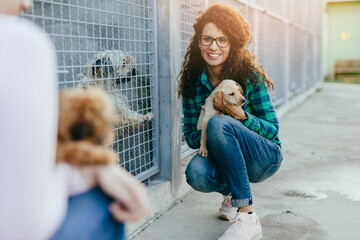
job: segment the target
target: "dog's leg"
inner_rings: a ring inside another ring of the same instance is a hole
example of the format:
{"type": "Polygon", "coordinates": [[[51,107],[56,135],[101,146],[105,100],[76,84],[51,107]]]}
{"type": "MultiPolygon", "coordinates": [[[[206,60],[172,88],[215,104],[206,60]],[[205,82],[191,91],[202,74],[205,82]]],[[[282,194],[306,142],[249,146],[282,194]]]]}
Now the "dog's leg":
{"type": "Polygon", "coordinates": [[[150,112],[144,115],[132,110],[133,109],[128,108],[126,112],[124,110],[123,112],[127,117],[128,118],[130,123],[134,123],[139,122],[149,121],[153,118],[153,114],[150,112]]]}
{"type": "Polygon", "coordinates": [[[153,119],[153,114],[150,112],[144,115],[140,114],[136,112],[128,109],[128,112],[126,113],[121,114],[117,117],[117,121],[119,126],[119,135],[123,135],[126,129],[127,129],[131,132],[139,129],[140,128],[144,127],[146,123],[153,119]]]}
{"type": "Polygon", "coordinates": [[[207,132],[206,134],[207,128],[207,124],[209,120],[208,118],[204,118],[202,125],[202,131],[200,144],[200,148],[199,153],[202,157],[206,157],[208,156],[208,152],[206,144],[207,144],[207,132]]]}

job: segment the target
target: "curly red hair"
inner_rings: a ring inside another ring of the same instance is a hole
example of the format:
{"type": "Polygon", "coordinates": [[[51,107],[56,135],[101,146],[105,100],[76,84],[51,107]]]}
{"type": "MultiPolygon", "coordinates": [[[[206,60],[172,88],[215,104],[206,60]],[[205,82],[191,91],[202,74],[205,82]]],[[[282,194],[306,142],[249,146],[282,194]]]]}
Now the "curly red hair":
{"type": "Polygon", "coordinates": [[[239,11],[227,5],[217,3],[212,5],[204,11],[200,11],[200,15],[193,26],[195,33],[191,40],[184,57],[182,69],[179,75],[180,79],[178,87],[178,96],[187,98],[192,96],[194,92],[194,87],[195,83],[202,72],[206,64],[202,57],[198,45],[204,26],[208,23],[213,23],[227,36],[230,42],[230,50],[229,55],[223,66],[219,79],[232,79],[236,81],[242,86],[246,86],[245,81],[250,78],[251,83],[255,85],[262,76],[263,82],[267,89],[274,89],[274,85],[264,72],[263,68],[255,62],[255,55],[249,52],[248,45],[253,41],[253,36],[250,30],[250,26],[239,11]]]}

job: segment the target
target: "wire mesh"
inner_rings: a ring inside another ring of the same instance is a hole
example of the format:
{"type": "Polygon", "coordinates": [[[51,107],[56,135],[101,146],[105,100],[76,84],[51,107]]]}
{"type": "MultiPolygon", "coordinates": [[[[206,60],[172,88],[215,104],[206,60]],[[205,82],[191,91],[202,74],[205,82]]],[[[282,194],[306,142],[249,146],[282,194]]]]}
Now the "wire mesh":
{"type": "Polygon", "coordinates": [[[262,66],[264,66],[266,59],[266,52],[265,43],[266,41],[265,36],[266,38],[265,29],[265,23],[266,15],[265,13],[259,12],[254,11],[254,14],[256,14],[257,21],[254,24],[253,29],[257,29],[257,33],[255,36],[255,43],[256,55],[257,63],[261,65],[262,66]]]}
{"type": "Polygon", "coordinates": [[[181,40],[181,50],[182,56],[184,56],[188,46],[190,42],[190,40],[194,33],[193,29],[193,25],[195,21],[199,14],[199,11],[205,7],[205,6],[204,2],[202,2],[194,0],[181,0],[180,8],[180,12],[181,40]]]}
{"type": "Polygon", "coordinates": [[[267,6],[268,10],[282,17],[286,17],[287,15],[287,8],[288,0],[267,0],[267,6]]]}
{"type": "Polygon", "coordinates": [[[286,40],[285,37],[285,23],[277,19],[270,16],[265,16],[264,32],[266,37],[265,41],[263,41],[263,49],[265,60],[263,66],[267,74],[273,82],[275,89],[274,93],[272,95],[272,99],[275,106],[278,106],[285,102],[285,74],[284,76],[286,66],[285,57],[285,52],[284,48],[286,40]]]}
{"type": "Polygon", "coordinates": [[[101,87],[107,91],[109,95],[113,97],[117,112],[117,120],[115,129],[117,139],[107,147],[114,149],[119,158],[119,164],[124,167],[132,174],[144,179],[144,171],[148,176],[157,172],[158,164],[155,156],[157,145],[157,141],[155,137],[157,130],[152,120],[148,121],[154,109],[155,97],[153,93],[157,83],[153,72],[154,62],[154,15],[153,0],[104,0],[100,1],[92,0],[35,0],[32,11],[22,16],[30,19],[43,28],[49,35],[55,44],[58,63],[59,83],[59,88],[86,87],[92,85],[101,87]]]}
{"type": "MultiPolygon", "coordinates": [[[[180,0],[182,5],[180,12],[183,14],[181,19],[182,43],[181,49],[184,55],[188,44],[188,40],[192,35],[192,28],[185,30],[186,26],[191,27],[195,20],[200,4],[205,4],[204,8],[213,3],[218,2],[230,5],[242,11],[245,17],[251,25],[251,29],[254,34],[255,40],[255,45],[250,48],[255,48],[256,58],[258,63],[263,66],[266,73],[272,80],[275,86],[275,91],[272,97],[275,106],[278,107],[286,103],[287,99],[299,94],[307,88],[312,86],[321,79],[321,50],[320,46],[321,20],[321,0],[305,0],[301,1],[283,0],[227,0],[217,1],[213,0],[203,1],[192,1],[180,0]]],[[[184,136],[181,141],[185,146],[184,136]]]]}
{"type": "Polygon", "coordinates": [[[303,84],[302,84],[304,69],[304,64],[303,53],[304,49],[303,45],[304,39],[304,32],[299,29],[295,27],[291,27],[290,32],[290,64],[289,68],[290,72],[290,92],[291,96],[293,96],[299,93],[303,90],[303,84]]]}
{"type": "Polygon", "coordinates": [[[312,39],[310,34],[305,34],[305,57],[304,55],[305,61],[305,78],[306,88],[307,88],[311,87],[314,83],[314,78],[313,67],[315,59],[314,60],[313,47],[313,43],[314,39],[313,38],[312,39]]]}
{"type": "MultiPolygon", "coordinates": [[[[203,1],[191,0],[181,0],[180,3],[180,22],[181,30],[180,28],[181,36],[181,50],[182,58],[184,57],[188,46],[193,35],[194,34],[193,25],[195,21],[199,14],[199,11],[205,7],[205,2],[203,1]]],[[[181,137],[182,147],[182,152],[184,158],[187,155],[191,152],[185,141],[184,135],[183,133],[181,137]],[[185,153],[188,152],[188,154],[185,153]]],[[[182,116],[182,130],[183,128],[183,114],[182,116]]]]}
{"type": "Polygon", "coordinates": [[[292,20],[296,23],[300,25],[305,25],[306,23],[307,18],[309,15],[306,8],[307,8],[308,0],[303,0],[301,1],[293,1],[292,18],[292,20]]]}
{"type": "Polygon", "coordinates": [[[265,7],[265,1],[267,0],[253,0],[254,4],[261,7],[265,7]]]}

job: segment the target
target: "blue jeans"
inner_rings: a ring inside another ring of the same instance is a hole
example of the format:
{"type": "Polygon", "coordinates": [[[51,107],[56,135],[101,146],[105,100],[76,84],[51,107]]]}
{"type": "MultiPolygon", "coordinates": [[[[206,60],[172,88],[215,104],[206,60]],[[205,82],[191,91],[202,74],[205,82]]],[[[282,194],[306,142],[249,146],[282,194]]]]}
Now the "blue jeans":
{"type": "Polygon", "coordinates": [[[108,210],[108,206],[112,200],[111,198],[106,195],[98,188],[94,188],[89,191],[79,195],[74,196],[69,199],[69,204],[66,218],[58,231],[51,239],[54,240],[100,240],[125,240],[125,229],[124,224],[115,221],[108,210]]]}
{"type": "Polygon", "coordinates": [[[283,158],[282,154],[281,147],[273,142],[250,130],[237,120],[229,116],[217,115],[210,119],[207,126],[207,146],[209,153],[208,158],[203,158],[199,154],[195,155],[189,163],[185,173],[188,184],[197,191],[206,192],[218,192],[224,195],[232,194],[232,207],[238,207],[248,206],[252,204],[252,196],[250,186],[250,182],[257,183],[265,180],[274,174],[280,167],[283,158]]]}

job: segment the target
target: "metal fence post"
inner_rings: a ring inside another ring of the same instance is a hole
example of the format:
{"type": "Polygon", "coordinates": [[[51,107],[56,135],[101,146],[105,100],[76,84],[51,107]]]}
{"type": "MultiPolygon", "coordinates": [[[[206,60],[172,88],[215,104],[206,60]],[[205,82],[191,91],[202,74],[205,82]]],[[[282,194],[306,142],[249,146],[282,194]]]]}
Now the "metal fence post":
{"type": "Polygon", "coordinates": [[[285,83],[284,90],[285,97],[284,95],[284,104],[286,104],[289,100],[291,95],[290,94],[290,50],[290,34],[291,22],[287,22],[285,25],[285,54],[284,61],[285,59],[284,68],[284,85],[285,83]]]}
{"type": "Polygon", "coordinates": [[[181,186],[183,176],[182,172],[181,151],[181,141],[182,129],[181,130],[182,123],[181,116],[182,108],[181,101],[178,97],[177,92],[177,78],[179,73],[181,69],[181,60],[182,56],[181,49],[181,34],[178,30],[180,27],[180,12],[178,11],[180,7],[180,1],[170,1],[170,40],[169,38],[170,46],[170,76],[171,112],[171,121],[172,125],[171,129],[172,145],[171,143],[172,153],[172,193],[174,196],[178,196],[178,191],[181,186]]]}
{"type": "Polygon", "coordinates": [[[159,145],[160,158],[161,162],[160,171],[160,178],[164,180],[172,180],[173,192],[178,188],[178,184],[181,173],[181,118],[180,114],[181,110],[180,102],[177,98],[176,85],[176,77],[180,70],[181,58],[181,47],[179,28],[178,1],[159,0],[157,5],[158,41],[158,61],[159,95],[159,120],[160,124],[159,145]]]}

